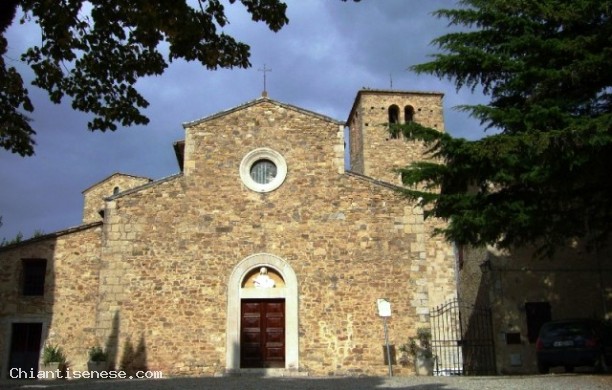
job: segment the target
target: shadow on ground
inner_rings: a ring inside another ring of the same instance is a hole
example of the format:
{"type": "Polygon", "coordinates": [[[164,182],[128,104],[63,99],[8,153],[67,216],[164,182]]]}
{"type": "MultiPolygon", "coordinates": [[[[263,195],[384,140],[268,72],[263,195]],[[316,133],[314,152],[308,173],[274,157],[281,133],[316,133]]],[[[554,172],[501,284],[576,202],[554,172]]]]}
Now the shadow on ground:
{"type": "Polygon", "coordinates": [[[431,377],[392,378],[376,377],[327,377],[323,378],[303,377],[298,378],[278,377],[261,377],[248,375],[244,376],[158,379],[140,380],[31,380],[7,381],[0,384],[1,389],[50,389],[93,390],[110,389],[114,390],[141,389],[178,389],[233,390],[261,390],[268,389],[299,390],[367,390],[373,389],[424,390],[459,390],[446,380],[437,380],[431,377]]]}
{"type": "Polygon", "coordinates": [[[459,377],[327,377],[320,378],[312,377],[262,377],[254,375],[219,377],[183,378],[132,380],[22,380],[0,381],[0,388],[4,390],[31,389],[100,390],[104,389],[121,390],[170,389],[238,390],[258,390],[271,389],[294,390],[363,390],[386,389],[411,390],[526,390],[546,388],[562,388],[566,390],[598,390],[612,388],[612,375],[552,374],[547,375],[519,376],[459,377]]]}

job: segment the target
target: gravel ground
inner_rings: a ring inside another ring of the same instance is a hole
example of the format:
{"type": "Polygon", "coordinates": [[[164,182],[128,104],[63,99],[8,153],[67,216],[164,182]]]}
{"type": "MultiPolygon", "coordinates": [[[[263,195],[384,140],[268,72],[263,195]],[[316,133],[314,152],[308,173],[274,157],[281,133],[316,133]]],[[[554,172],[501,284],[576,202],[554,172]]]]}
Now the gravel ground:
{"type": "Polygon", "coordinates": [[[509,389],[513,390],[534,389],[540,390],[575,389],[585,390],[604,389],[612,389],[612,375],[558,374],[548,375],[518,376],[462,377],[328,377],[322,378],[308,377],[292,378],[245,376],[193,378],[174,378],[159,380],[118,380],[96,381],[91,380],[53,381],[0,381],[0,389],[57,389],[86,390],[111,389],[115,390],[140,389],[173,389],[242,390],[282,389],[297,390],[364,390],[368,389],[441,390],[470,390],[509,389]]]}

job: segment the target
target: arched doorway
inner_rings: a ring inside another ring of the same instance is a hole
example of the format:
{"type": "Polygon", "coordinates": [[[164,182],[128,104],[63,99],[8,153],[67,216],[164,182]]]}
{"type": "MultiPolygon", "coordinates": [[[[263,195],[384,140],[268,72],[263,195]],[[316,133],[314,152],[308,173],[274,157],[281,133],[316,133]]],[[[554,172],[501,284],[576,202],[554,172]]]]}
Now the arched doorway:
{"type": "Polygon", "coordinates": [[[278,367],[297,371],[299,367],[298,354],[298,296],[297,279],[291,266],[278,256],[265,253],[250,255],[234,267],[230,276],[228,286],[226,365],[226,370],[231,371],[259,366],[264,367],[278,367]],[[265,337],[270,337],[270,342],[265,346],[263,362],[258,364],[253,354],[249,355],[248,348],[257,348],[247,342],[252,341],[263,335],[265,344],[265,337]],[[247,326],[249,321],[257,322],[263,316],[271,319],[268,331],[247,326]],[[267,273],[267,277],[273,281],[268,284],[264,281],[261,286],[256,286],[256,280],[261,273],[267,273]],[[278,341],[284,341],[281,359],[278,341]],[[280,328],[281,317],[283,324],[282,334],[280,328]],[[283,336],[284,340],[273,339],[283,336]]]}

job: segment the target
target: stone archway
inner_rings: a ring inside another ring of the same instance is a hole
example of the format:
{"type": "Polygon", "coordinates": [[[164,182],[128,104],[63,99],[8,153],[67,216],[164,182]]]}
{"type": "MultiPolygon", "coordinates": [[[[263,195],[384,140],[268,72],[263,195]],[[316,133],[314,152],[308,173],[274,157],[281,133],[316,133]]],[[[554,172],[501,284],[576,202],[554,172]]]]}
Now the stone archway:
{"type": "Polygon", "coordinates": [[[236,265],[232,271],[228,284],[228,294],[226,340],[226,368],[228,372],[240,370],[240,314],[241,300],[248,298],[285,298],[285,369],[295,371],[299,370],[298,319],[298,294],[297,277],[289,264],[279,257],[271,254],[261,253],[249,256],[236,265]],[[263,266],[278,272],[285,282],[285,286],[281,288],[265,289],[251,289],[241,288],[244,278],[255,269],[263,266]]]}

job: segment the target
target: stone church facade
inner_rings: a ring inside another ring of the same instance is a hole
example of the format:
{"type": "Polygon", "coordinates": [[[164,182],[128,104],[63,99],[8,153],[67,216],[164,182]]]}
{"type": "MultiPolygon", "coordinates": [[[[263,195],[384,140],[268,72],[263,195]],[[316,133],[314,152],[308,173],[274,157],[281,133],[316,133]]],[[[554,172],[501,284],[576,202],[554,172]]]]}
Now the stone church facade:
{"type": "MultiPolygon", "coordinates": [[[[287,374],[320,375],[385,375],[383,323],[376,310],[377,298],[391,301],[392,315],[388,322],[390,343],[399,347],[421,327],[429,327],[429,308],[456,296],[455,256],[451,245],[431,233],[439,221],[423,219],[423,210],[397,193],[398,178],[392,169],[422,158],[423,146],[388,136],[387,123],[411,120],[444,130],[441,93],[365,89],[358,92],[347,121],[341,121],[263,96],[239,106],[184,124],[185,139],[174,144],[180,172],[158,180],[117,173],[84,190],[83,224],[0,249],[0,367],[3,378],[12,367],[38,368],[44,344],[62,346],[73,370],[86,368],[88,348],[99,344],[109,352],[112,368],[136,367],[163,371],[164,375],[218,375],[256,369],[275,369],[287,374]],[[345,166],[345,144],[350,145],[350,168],[345,166]]],[[[412,367],[395,364],[394,372],[402,376],[414,373],[412,367]]]]}

